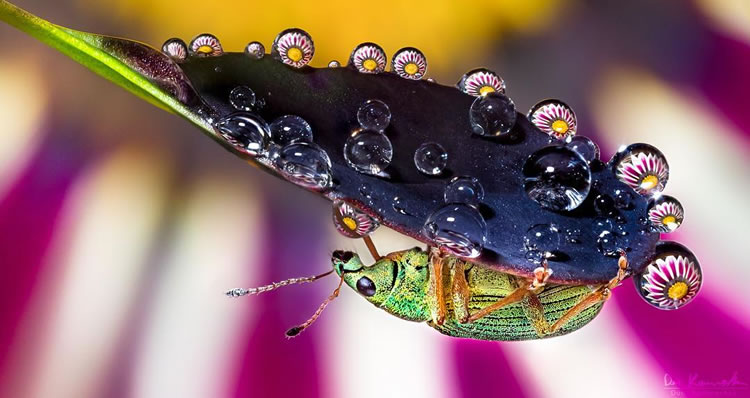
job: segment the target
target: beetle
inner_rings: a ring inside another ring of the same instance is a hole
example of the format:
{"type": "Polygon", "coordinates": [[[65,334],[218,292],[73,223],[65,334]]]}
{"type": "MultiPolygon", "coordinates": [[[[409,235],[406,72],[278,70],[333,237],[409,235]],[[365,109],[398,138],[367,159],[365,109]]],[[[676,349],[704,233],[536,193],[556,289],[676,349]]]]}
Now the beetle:
{"type": "MultiPolygon", "coordinates": [[[[63,29],[0,0],[0,19],[30,33],[147,100],[183,116],[231,152],[251,164],[332,201],[334,226],[345,236],[364,240],[377,263],[358,272],[411,270],[410,260],[419,260],[431,282],[418,293],[431,302],[429,322],[444,333],[460,335],[467,325],[487,324],[495,312],[523,308],[538,337],[560,334],[583,322],[624,278],[632,276],[642,298],[659,309],[678,309],[693,300],[700,288],[703,274],[696,256],[681,244],[660,240],[660,234],[674,231],[683,223],[684,211],[678,199],[662,194],[670,174],[666,158],[659,150],[643,142],[626,146],[604,162],[595,143],[581,134],[573,108],[558,99],[546,99],[532,106],[526,114],[518,112],[502,78],[490,69],[476,68],[463,75],[455,86],[446,86],[425,78],[428,64],[425,55],[413,46],[400,49],[392,56],[390,72],[385,50],[373,42],[355,46],[345,67],[333,61],[325,69],[308,66],[316,50],[311,35],[299,28],[285,29],[273,41],[269,55],[260,41],[250,42],[243,52],[225,52],[218,38],[210,34],[197,35],[189,44],[175,37],[166,41],[160,51],[139,42],[63,29]],[[381,257],[369,235],[381,224],[423,242],[429,249],[398,252],[381,257]],[[559,295],[575,295],[564,307],[572,314],[553,321],[540,315],[559,295]],[[478,297],[485,293],[499,305],[479,308],[478,297]]],[[[288,333],[295,336],[317,318],[346,281],[350,286],[356,271],[339,265],[340,285],[308,322],[288,333]]],[[[289,284],[316,281],[321,276],[293,279],[256,289],[230,290],[232,296],[259,293],[289,284]]],[[[514,338],[512,332],[493,332],[491,338],[514,338]]],[[[391,307],[390,313],[404,315],[391,307]]]]}
{"type": "Polygon", "coordinates": [[[332,256],[332,263],[335,271],[345,283],[373,304],[391,314],[408,321],[423,322],[447,336],[489,340],[523,340],[557,336],[577,330],[593,319],[600,311],[611,291],[621,280],[628,263],[623,256],[619,261],[622,272],[607,284],[594,286],[547,284],[532,279],[531,283],[525,279],[455,257],[441,258],[446,264],[442,278],[437,278],[429,266],[432,256],[441,256],[439,250],[424,251],[420,247],[409,250],[391,253],[369,266],[364,266],[358,256],[353,252],[335,251],[332,256]],[[438,280],[444,281],[442,290],[438,288],[438,280]]]}

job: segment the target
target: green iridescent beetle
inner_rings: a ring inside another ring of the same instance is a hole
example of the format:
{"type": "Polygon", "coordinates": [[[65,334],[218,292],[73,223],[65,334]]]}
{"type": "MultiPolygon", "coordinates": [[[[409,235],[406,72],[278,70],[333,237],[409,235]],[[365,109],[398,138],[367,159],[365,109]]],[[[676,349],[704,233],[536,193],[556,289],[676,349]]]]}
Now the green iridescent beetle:
{"type": "Polygon", "coordinates": [[[340,277],[340,284],[308,321],[287,331],[288,338],[296,336],[315,321],[330,302],[339,295],[341,286],[345,283],[374,305],[399,318],[415,322],[424,322],[441,333],[453,337],[506,341],[538,339],[566,334],[581,328],[597,316],[612,290],[626,277],[627,259],[623,252],[618,261],[619,272],[609,283],[598,285],[566,285],[546,283],[549,273],[545,268],[530,280],[493,269],[453,256],[447,256],[436,249],[424,250],[418,247],[409,250],[390,253],[369,266],[364,265],[355,252],[335,251],[332,255],[333,270],[318,276],[291,279],[258,288],[229,290],[226,294],[233,297],[262,293],[287,285],[314,281],[334,272],[340,277]]]}
{"type": "Polygon", "coordinates": [[[442,257],[442,275],[436,275],[430,266],[432,257],[441,255],[437,250],[425,251],[418,247],[410,250],[392,253],[380,259],[373,266],[364,266],[355,253],[339,251],[333,252],[332,261],[335,272],[342,277],[343,281],[373,304],[391,314],[409,321],[424,322],[441,333],[449,336],[487,340],[528,340],[565,334],[583,327],[599,313],[612,288],[621,281],[627,264],[625,257],[621,257],[620,266],[623,271],[608,284],[599,286],[546,284],[543,280],[535,279],[530,281],[452,256],[442,257]]]}

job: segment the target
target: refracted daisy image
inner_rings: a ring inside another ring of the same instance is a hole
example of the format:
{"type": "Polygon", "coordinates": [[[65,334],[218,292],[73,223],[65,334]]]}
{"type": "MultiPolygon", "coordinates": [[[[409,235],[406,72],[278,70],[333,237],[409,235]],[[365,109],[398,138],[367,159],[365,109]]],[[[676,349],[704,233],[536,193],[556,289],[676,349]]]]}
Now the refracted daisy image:
{"type": "Polygon", "coordinates": [[[163,44],[162,48],[162,52],[163,52],[172,58],[179,61],[184,60],[187,56],[188,51],[187,46],[184,41],[178,38],[173,38],[168,40],[163,44]]]}
{"type": "Polygon", "coordinates": [[[272,53],[278,57],[285,64],[298,68],[307,65],[313,57],[315,50],[313,41],[310,35],[303,30],[295,28],[282,31],[274,40],[272,53]]]}
{"type": "Polygon", "coordinates": [[[682,205],[675,198],[665,195],[653,202],[650,206],[648,212],[649,219],[653,228],[660,232],[671,232],[677,229],[682,224],[684,217],[684,211],[682,205]]]}
{"type": "Polygon", "coordinates": [[[394,56],[392,62],[392,68],[395,73],[404,78],[418,80],[422,78],[426,72],[427,64],[426,58],[422,52],[415,48],[405,48],[398,51],[394,56]]]}
{"type": "Polygon", "coordinates": [[[262,58],[265,54],[265,48],[263,44],[257,41],[254,41],[249,43],[246,47],[245,52],[249,55],[257,59],[262,58]]]}
{"type": "Polygon", "coordinates": [[[217,56],[222,54],[223,50],[219,40],[217,37],[211,34],[202,34],[195,37],[190,44],[190,50],[192,54],[200,56],[217,56]]]}
{"type": "Polygon", "coordinates": [[[480,69],[475,69],[463,75],[457,86],[462,91],[470,95],[479,97],[494,92],[505,93],[505,82],[499,75],[494,72],[484,68],[478,68],[480,69]]]}
{"type": "Polygon", "coordinates": [[[350,62],[360,73],[380,73],[384,71],[386,66],[386,55],[383,49],[375,43],[363,43],[356,47],[352,53],[350,58],[350,62]]]}
{"type": "Polygon", "coordinates": [[[333,218],[336,229],[345,236],[352,238],[360,238],[368,235],[375,231],[380,225],[376,219],[346,203],[342,201],[334,201],[334,207],[333,218]]]}
{"type": "Polygon", "coordinates": [[[668,179],[668,165],[665,157],[659,150],[649,145],[643,144],[635,144],[626,148],[615,156],[619,160],[615,163],[617,177],[638,192],[645,195],[663,191],[668,179]]]}
{"type": "Polygon", "coordinates": [[[571,107],[559,100],[547,100],[539,103],[532,108],[529,114],[530,121],[538,128],[549,135],[560,140],[564,140],[576,134],[577,124],[576,116],[571,107]]]}
{"type": "Polygon", "coordinates": [[[640,287],[640,293],[648,302],[661,309],[676,309],[685,305],[693,299],[699,291],[702,280],[702,274],[696,260],[687,255],[677,254],[671,254],[656,259],[649,265],[641,278],[640,287]]]}

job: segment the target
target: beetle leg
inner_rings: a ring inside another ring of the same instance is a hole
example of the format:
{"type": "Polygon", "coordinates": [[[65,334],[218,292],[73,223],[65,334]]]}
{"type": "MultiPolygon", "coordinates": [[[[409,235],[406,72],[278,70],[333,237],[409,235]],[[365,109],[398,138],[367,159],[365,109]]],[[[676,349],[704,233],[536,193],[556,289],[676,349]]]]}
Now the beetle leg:
{"type": "Polygon", "coordinates": [[[538,336],[542,337],[550,333],[550,326],[545,317],[544,308],[538,296],[530,292],[522,302],[522,307],[531,324],[534,328],[538,336]]]}
{"type": "MultiPolygon", "coordinates": [[[[611,296],[612,289],[618,286],[623,279],[627,276],[628,261],[625,252],[621,250],[618,262],[618,274],[606,284],[600,286],[590,294],[585,297],[578,303],[564,314],[548,329],[544,330],[544,334],[550,334],[556,332],[562,327],[571,319],[593,305],[608,300],[611,296]]],[[[541,303],[538,304],[541,308],[541,303]]]]}
{"type": "Polygon", "coordinates": [[[433,302],[429,304],[433,322],[437,325],[442,325],[445,319],[446,309],[443,280],[443,270],[444,260],[443,256],[438,249],[433,248],[430,253],[430,260],[431,266],[429,278],[429,292],[428,297],[432,297],[433,302]]]}
{"type": "Polygon", "coordinates": [[[367,235],[362,238],[367,247],[367,248],[374,259],[375,261],[379,261],[382,257],[378,252],[370,236],[368,235],[367,235]]]}
{"type": "Polygon", "coordinates": [[[466,279],[465,270],[465,261],[456,259],[451,268],[451,275],[452,283],[451,294],[453,302],[454,314],[456,320],[460,323],[466,323],[469,318],[469,302],[471,297],[471,293],[466,279]]]}
{"type": "Polygon", "coordinates": [[[533,271],[534,275],[534,278],[531,283],[528,287],[529,290],[536,290],[539,288],[544,286],[549,278],[553,271],[553,270],[548,268],[548,261],[546,257],[542,261],[542,266],[537,268],[533,271]]]}
{"type": "Polygon", "coordinates": [[[530,293],[529,284],[526,280],[520,281],[520,286],[512,292],[502,299],[492,304],[469,316],[468,322],[473,322],[501,308],[510,304],[516,303],[524,299],[525,296],[530,293]]]}

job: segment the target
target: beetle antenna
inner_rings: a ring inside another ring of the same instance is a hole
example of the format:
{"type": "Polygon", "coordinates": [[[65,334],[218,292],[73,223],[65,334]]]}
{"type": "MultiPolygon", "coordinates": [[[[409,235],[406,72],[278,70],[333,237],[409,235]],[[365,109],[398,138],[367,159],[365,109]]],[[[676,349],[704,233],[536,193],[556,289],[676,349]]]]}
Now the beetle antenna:
{"type": "Polygon", "coordinates": [[[308,320],[301,324],[297,326],[293,327],[286,331],[287,338],[291,338],[295,337],[316,321],[323,311],[334,299],[338,297],[341,287],[343,283],[344,279],[343,275],[342,275],[338,285],[331,295],[324,300],[319,307],[315,312],[308,320]]]}
{"type": "Polygon", "coordinates": [[[295,284],[299,284],[312,282],[324,277],[334,272],[334,270],[331,270],[322,274],[313,276],[293,278],[269,284],[264,286],[252,288],[236,288],[226,291],[225,294],[230,297],[239,297],[249,295],[256,295],[277,289],[284,286],[295,284]]]}

